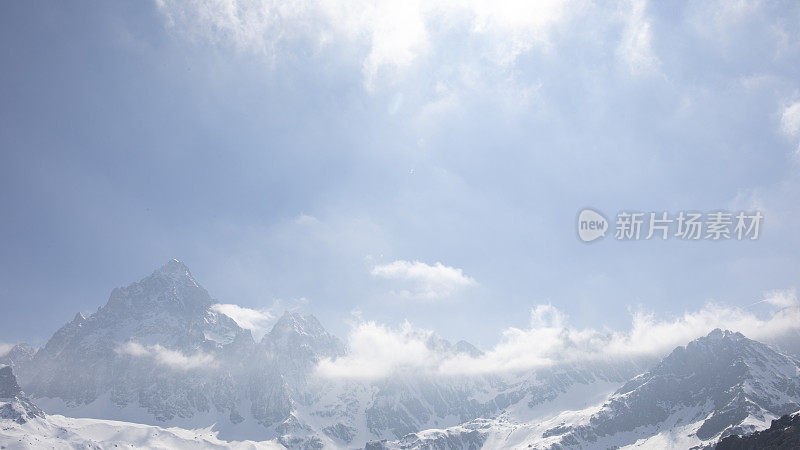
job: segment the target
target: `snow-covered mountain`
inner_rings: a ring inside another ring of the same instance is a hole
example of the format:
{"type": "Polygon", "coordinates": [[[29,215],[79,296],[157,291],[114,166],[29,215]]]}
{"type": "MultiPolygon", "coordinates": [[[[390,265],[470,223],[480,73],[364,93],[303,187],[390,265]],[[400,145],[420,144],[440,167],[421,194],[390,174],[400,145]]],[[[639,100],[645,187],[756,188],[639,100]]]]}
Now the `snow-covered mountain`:
{"type": "Polygon", "coordinates": [[[249,439],[267,440],[279,435],[315,435],[314,430],[299,422],[293,412],[301,405],[313,401],[306,381],[319,358],[340,356],[345,349],[339,340],[325,331],[314,317],[288,313],[279,319],[270,333],[259,342],[255,342],[250,331],[242,328],[231,318],[212,309],[215,302],[180,261],[172,260],[139,282],[112,291],[108,302],[88,318],[78,313],[71,322],[63,326],[29,362],[20,365],[20,378],[26,389],[47,410],[71,415],[194,428],[215,424],[226,439],[249,439]]]}
{"type": "Polygon", "coordinates": [[[741,334],[728,331],[715,330],[708,335],[676,349],[652,369],[625,384],[585,423],[552,428],[544,432],[556,443],[564,444],[585,443],[587,447],[600,443],[627,445],[655,438],[669,442],[699,441],[704,443],[732,434],[746,434],[768,426],[772,419],[800,409],[800,361],[777,352],[764,344],[748,339],[741,334]]]}
{"type": "Polygon", "coordinates": [[[371,448],[479,448],[484,445],[489,448],[523,447],[544,449],[577,448],[687,448],[712,444],[731,434],[743,435],[767,427],[772,419],[800,409],[800,361],[735,332],[715,330],[708,335],[676,349],[653,368],[627,382],[600,405],[579,410],[565,410],[545,420],[523,420],[518,413],[507,412],[492,420],[476,420],[453,428],[426,430],[408,435],[399,440],[370,443],[371,448]]]}
{"type": "Polygon", "coordinates": [[[7,353],[0,357],[0,365],[7,365],[12,367],[12,369],[18,369],[28,364],[33,358],[36,352],[34,348],[24,342],[13,346],[7,353]]]}
{"type": "MultiPolygon", "coordinates": [[[[288,446],[361,446],[374,439],[395,439],[426,428],[452,426],[479,418],[492,417],[521,402],[544,411],[567,392],[589,386],[607,393],[638,371],[636,366],[577,368],[500,376],[449,377],[420,374],[402,374],[371,381],[325,379],[314,374],[320,360],[346,356],[346,347],[312,316],[286,312],[270,331],[258,342],[232,319],[211,307],[217,302],[200,286],[183,263],[174,259],[139,282],[114,290],[106,304],[88,317],[78,314],[33,355],[20,350],[13,359],[24,387],[46,411],[76,417],[89,417],[186,428],[216,426],[221,438],[236,440],[278,440],[288,446]]],[[[435,351],[479,355],[480,351],[466,341],[453,344],[432,334],[426,344],[435,351]]]]}
{"type": "Polygon", "coordinates": [[[212,429],[191,429],[167,428],[97,419],[86,419],[72,418],[56,415],[47,415],[29,400],[21,390],[10,366],[0,366],[0,449],[79,448],[155,448],[188,449],[224,448],[237,449],[258,449],[271,450],[285,447],[273,441],[251,442],[229,442],[220,440],[212,429]]]}
{"type": "Polygon", "coordinates": [[[732,435],[723,439],[715,446],[715,450],[763,450],[786,449],[795,449],[800,448],[800,411],[790,414],[785,415],[778,419],[773,420],[769,428],[743,437],[742,436],[732,435]]]}
{"type": "MultiPolygon", "coordinates": [[[[51,416],[35,417],[42,433],[49,436],[61,427],[91,440],[96,435],[83,433],[87,428],[109,430],[121,427],[133,433],[166,433],[166,427],[177,427],[170,440],[200,432],[208,445],[226,441],[266,441],[292,448],[495,448],[526,446],[534,448],[594,448],[599,446],[692,445],[714,442],[726,434],[747,432],[766,427],[772,418],[800,408],[800,365],[796,359],[736,333],[717,331],[679,348],[657,365],[645,360],[563,364],[534,370],[488,375],[448,375],[418,371],[398,371],[389,377],[373,379],[322,377],[317,370],[320,363],[348,356],[348,349],[313,316],[286,312],[260,341],[213,305],[217,303],[197,282],[183,263],[173,260],[140,281],[113,291],[105,305],[88,317],[78,314],[37,351],[25,345],[15,346],[0,362],[14,368],[25,391],[51,416]],[[78,422],[67,417],[83,417],[96,422],[78,422]]],[[[480,356],[482,352],[467,342],[451,343],[431,333],[424,342],[434,354],[480,356]]]]}
{"type": "Polygon", "coordinates": [[[39,417],[44,417],[44,413],[25,396],[17,382],[11,366],[5,365],[0,367],[0,420],[5,421],[9,421],[21,425],[39,417]]]}
{"type": "Polygon", "coordinates": [[[168,421],[174,418],[192,418],[196,413],[213,411],[235,417],[239,414],[233,374],[243,370],[243,363],[255,349],[251,333],[241,328],[231,318],[210,310],[214,302],[205,290],[199,286],[182,263],[173,260],[143,280],[126,287],[113,290],[106,305],[87,318],[78,312],[71,322],[61,328],[19,373],[26,390],[35,397],[58,399],[68,408],[104,402],[117,409],[136,404],[157,420],[168,421]]]}

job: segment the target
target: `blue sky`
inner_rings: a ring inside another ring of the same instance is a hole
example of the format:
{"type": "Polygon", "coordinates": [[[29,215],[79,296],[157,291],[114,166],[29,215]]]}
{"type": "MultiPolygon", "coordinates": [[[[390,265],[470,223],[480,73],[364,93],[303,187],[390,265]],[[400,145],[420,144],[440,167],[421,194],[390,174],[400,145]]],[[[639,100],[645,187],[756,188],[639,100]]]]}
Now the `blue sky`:
{"type": "Polygon", "coordinates": [[[794,2],[625,2],[602,4],[581,1],[509,2],[252,2],[219,0],[210,2],[137,2],[119,3],[8,2],[0,5],[0,193],[2,249],[0,256],[0,342],[42,342],[78,311],[92,313],[114,288],[138,280],[171,258],[180,258],[218,301],[274,314],[288,307],[316,314],[330,330],[344,337],[362,319],[394,327],[403,322],[489,347],[506,327],[530,327],[535,305],[552,304],[577,328],[627,329],[633,312],[646,311],[666,320],[700,310],[710,302],[743,310],[779,290],[791,300],[800,270],[797,199],[800,195],[800,5],[794,2]],[[614,217],[617,211],[760,210],[765,217],[759,240],[750,242],[616,241],[608,238],[588,245],[576,239],[575,218],[587,205],[614,217]]]}

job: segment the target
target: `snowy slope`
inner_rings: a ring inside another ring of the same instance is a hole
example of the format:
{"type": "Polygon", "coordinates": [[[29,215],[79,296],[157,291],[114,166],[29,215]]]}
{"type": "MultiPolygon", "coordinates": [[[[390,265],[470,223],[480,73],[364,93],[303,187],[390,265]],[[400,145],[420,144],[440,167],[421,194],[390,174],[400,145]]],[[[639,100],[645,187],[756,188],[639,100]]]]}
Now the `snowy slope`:
{"type": "Polygon", "coordinates": [[[730,331],[715,330],[707,336],[691,342],[685,347],[679,347],[649,371],[632,379],[600,404],[581,409],[565,410],[550,417],[526,418],[524,409],[510,409],[493,420],[478,420],[447,429],[432,429],[410,434],[398,440],[372,443],[370,448],[540,448],[687,448],[712,444],[730,434],[746,434],[768,427],[771,420],[800,408],[800,362],[767,346],[730,331]]]}
{"type": "Polygon", "coordinates": [[[742,449],[759,450],[763,450],[781,448],[800,448],[800,411],[790,414],[785,415],[778,419],[773,420],[769,428],[744,437],[736,436],[729,436],[720,441],[714,450],[738,450],[742,449]]]}
{"type": "Polygon", "coordinates": [[[32,402],[20,388],[11,366],[0,366],[0,449],[74,448],[161,448],[165,449],[218,448],[247,449],[276,449],[284,447],[273,441],[253,442],[228,442],[220,440],[211,427],[204,429],[193,429],[167,428],[107,420],[70,418],[58,415],[47,415],[32,402]]]}
{"type": "MultiPolygon", "coordinates": [[[[24,387],[45,411],[72,417],[85,417],[191,429],[214,426],[222,440],[278,440],[288,446],[361,446],[374,439],[396,439],[419,430],[450,427],[476,419],[494,417],[520,404],[537,411],[553,407],[554,401],[576,389],[604,382],[606,394],[639,371],[635,365],[620,367],[571,367],[502,376],[447,377],[417,374],[401,374],[373,381],[331,380],[314,376],[319,360],[344,356],[347,350],[340,340],[328,333],[314,316],[285,313],[258,343],[248,331],[211,307],[216,303],[182,263],[174,259],[140,281],[113,291],[106,305],[87,318],[80,314],[60,329],[35,356],[24,346],[14,353],[15,368],[24,387]]],[[[476,354],[480,351],[464,341],[453,344],[432,334],[426,344],[437,352],[476,354]]]]}
{"type": "Polygon", "coordinates": [[[122,448],[181,449],[281,449],[286,448],[273,441],[224,441],[219,439],[216,432],[209,428],[195,430],[175,428],[167,428],[107,420],[70,418],[58,415],[49,415],[44,418],[37,418],[23,424],[0,422],[0,448],[11,449],[67,448],[115,449],[122,448]]]}
{"type": "MultiPolygon", "coordinates": [[[[677,349],[658,364],[643,366],[643,361],[584,362],[505,374],[449,376],[399,371],[384,379],[324,379],[315,371],[320,361],[346,356],[348,349],[313,316],[286,312],[259,342],[229,317],[212,308],[216,301],[198,284],[185,265],[174,259],[137,283],[113,291],[107,303],[88,317],[78,314],[37,351],[25,345],[16,346],[2,361],[12,364],[23,388],[45,412],[65,416],[31,417],[44,438],[61,426],[90,441],[95,437],[81,434],[83,429],[111,429],[107,421],[126,422],[150,433],[165,429],[199,430],[210,445],[217,441],[270,441],[294,448],[358,448],[368,443],[375,448],[461,448],[643,446],[689,446],[712,442],[730,433],[745,433],[768,426],[772,418],[800,408],[799,366],[797,360],[736,333],[717,331],[677,349]],[[87,417],[84,423],[66,417],[87,417]]],[[[431,333],[425,344],[438,355],[480,354],[479,350],[465,342],[453,344],[431,333]]],[[[21,421],[13,428],[25,435],[33,426],[21,421]]],[[[10,410],[23,412],[26,405],[19,399],[10,410]]],[[[175,440],[189,436],[175,430],[175,440]]]]}

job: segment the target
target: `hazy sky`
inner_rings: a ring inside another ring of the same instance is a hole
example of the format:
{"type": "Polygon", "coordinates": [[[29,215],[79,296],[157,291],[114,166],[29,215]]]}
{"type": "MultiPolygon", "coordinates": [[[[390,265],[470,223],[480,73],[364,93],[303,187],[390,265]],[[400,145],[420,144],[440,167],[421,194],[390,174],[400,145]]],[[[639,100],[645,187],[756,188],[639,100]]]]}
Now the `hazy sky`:
{"type": "Polygon", "coordinates": [[[106,302],[111,289],[143,278],[171,258],[181,259],[219,302],[275,312],[287,307],[313,313],[334,333],[346,336],[349,321],[373,320],[393,327],[405,322],[486,347],[498,341],[503,327],[528,327],[534,305],[551,303],[577,327],[629,328],[632,311],[647,311],[666,318],[702,309],[709,301],[743,309],[780,289],[794,303],[800,263],[800,2],[626,2],[597,4],[583,1],[505,2],[244,1],[218,0],[209,2],[3,2],[0,6],[0,237],[0,342],[43,342],[78,311],[90,313],[106,302]],[[617,241],[610,237],[587,245],[577,239],[575,217],[586,206],[614,217],[618,211],[759,210],[765,217],[757,241],[617,241]]]}

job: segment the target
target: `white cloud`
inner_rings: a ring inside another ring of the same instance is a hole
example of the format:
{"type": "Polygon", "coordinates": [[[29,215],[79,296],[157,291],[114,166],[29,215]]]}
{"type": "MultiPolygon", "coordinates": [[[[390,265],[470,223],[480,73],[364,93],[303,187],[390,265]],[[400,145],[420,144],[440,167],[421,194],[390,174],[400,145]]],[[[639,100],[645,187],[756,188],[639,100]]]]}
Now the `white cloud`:
{"type": "Polygon", "coordinates": [[[636,75],[658,73],[661,64],[652,47],[653,31],[644,0],[619,0],[610,4],[599,4],[581,0],[501,1],[479,0],[398,1],[388,0],[324,0],[315,2],[267,0],[224,0],[196,1],[156,0],[161,12],[176,35],[253,54],[277,67],[284,61],[308,54],[315,58],[333,55],[342,69],[354,72],[347,75],[360,78],[366,92],[390,98],[404,91],[404,111],[416,111],[420,128],[430,127],[433,119],[462,111],[474,101],[494,102],[503,108],[528,111],[532,103],[543,104],[546,90],[556,88],[549,67],[559,67],[559,60],[568,60],[570,65],[582,64],[588,56],[573,53],[576,42],[594,54],[616,49],[616,63],[636,75]],[[529,56],[546,59],[538,65],[521,64],[529,56]],[[622,25],[622,34],[614,33],[622,25]]]}
{"type": "Polygon", "coordinates": [[[186,355],[178,351],[168,349],[158,344],[145,346],[135,342],[126,342],[115,349],[116,353],[141,358],[151,358],[157,363],[170,368],[178,370],[187,370],[203,368],[212,368],[218,366],[212,355],[199,352],[193,355],[186,355]]]}
{"type": "Polygon", "coordinates": [[[595,361],[609,361],[641,357],[662,357],[675,348],[707,334],[716,328],[738,331],[755,340],[773,342],[800,329],[800,311],[793,292],[779,291],[783,293],[767,293],[771,304],[786,306],[792,301],[792,307],[777,310],[762,318],[743,308],[723,306],[710,303],[699,310],[668,319],[658,319],[653,313],[633,312],[631,326],[627,331],[612,331],[570,327],[566,315],[551,305],[538,305],[531,309],[530,327],[526,329],[510,328],[504,330],[499,343],[478,357],[437,353],[425,346],[430,332],[415,330],[407,323],[397,330],[371,322],[357,323],[348,338],[350,351],[348,357],[321,361],[318,372],[327,377],[366,378],[382,377],[403,370],[443,375],[468,375],[511,372],[575,363],[595,361]]]}
{"type": "Polygon", "coordinates": [[[796,289],[792,288],[793,289],[776,290],[765,292],[765,297],[763,301],[773,306],[780,308],[788,308],[797,305],[797,293],[796,289]]]}
{"type": "Polygon", "coordinates": [[[634,74],[647,74],[657,72],[660,62],[653,52],[652,41],[651,23],[645,13],[647,2],[643,0],[629,0],[627,8],[624,8],[624,18],[625,24],[622,39],[617,49],[618,56],[628,67],[629,71],[634,74]]]}
{"type": "Polygon", "coordinates": [[[481,38],[480,58],[489,58],[492,64],[512,65],[517,57],[535,47],[547,47],[552,27],[565,20],[568,0],[526,1],[420,1],[327,0],[316,2],[265,0],[222,0],[179,2],[172,0],[159,0],[157,4],[171,26],[194,39],[205,39],[231,45],[237,49],[265,55],[275,62],[286,45],[299,42],[310,42],[319,50],[338,44],[348,46],[348,53],[359,55],[365,88],[372,90],[378,78],[402,72],[443,44],[441,36],[456,30],[481,38]]]}
{"type": "Polygon", "coordinates": [[[118,346],[115,350],[116,354],[121,354],[128,355],[136,357],[142,357],[150,355],[150,350],[144,346],[140,344],[133,342],[125,342],[127,343],[118,346]]]}
{"type": "Polygon", "coordinates": [[[299,215],[294,219],[294,223],[298,225],[313,225],[321,223],[315,216],[309,215],[304,213],[299,215]]]}
{"type": "MultiPolygon", "coordinates": [[[[795,138],[800,137],[800,102],[794,102],[784,108],[781,118],[781,129],[787,136],[795,138]]],[[[796,152],[800,153],[800,145],[799,143],[796,152]]]]}
{"type": "MultiPolygon", "coordinates": [[[[473,16],[472,29],[475,33],[491,38],[495,62],[504,65],[510,65],[521,55],[538,45],[546,47],[550,45],[550,33],[553,27],[566,18],[568,1],[556,0],[534,2],[524,1],[472,1],[465,8],[473,16]]],[[[452,10],[448,14],[458,13],[452,10]]]]}
{"type": "Polygon", "coordinates": [[[370,273],[374,276],[397,281],[405,285],[404,289],[398,291],[401,295],[424,299],[437,299],[447,297],[463,288],[477,284],[474,279],[463,274],[462,269],[446,266],[439,262],[432,265],[417,261],[412,262],[399,260],[387,264],[374,266],[370,273]]]}
{"type": "Polygon", "coordinates": [[[267,309],[261,309],[259,310],[247,308],[234,304],[216,304],[211,307],[212,310],[223,314],[231,318],[241,327],[251,331],[255,339],[258,339],[265,334],[273,323],[276,317],[274,313],[267,309]]]}
{"type": "Polygon", "coordinates": [[[742,27],[746,25],[749,20],[757,20],[762,1],[756,0],[739,0],[735,1],[725,0],[715,0],[706,2],[699,2],[690,6],[691,14],[687,19],[694,27],[696,32],[708,39],[723,43],[727,43],[741,34],[742,27]]]}
{"type": "Polygon", "coordinates": [[[259,340],[271,329],[277,318],[286,311],[294,311],[305,306],[310,302],[306,297],[300,297],[287,300],[281,299],[275,299],[268,308],[253,309],[234,304],[217,304],[210,306],[213,311],[226,315],[235,321],[240,327],[250,330],[255,340],[259,340]]]}
{"type": "Polygon", "coordinates": [[[478,359],[449,361],[440,368],[444,372],[494,371],[513,370],[552,365],[566,362],[646,356],[661,357],[676,347],[707,334],[715,328],[728,329],[741,332],[753,339],[770,341],[800,327],[800,309],[796,308],[774,312],[768,317],[762,318],[745,309],[708,304],[701,309],[672,319],[657,319],[653,313],[633,312],[631,326],[628,331],[609,332],[592,329],[578,329],[567,326],[565,317],[551,305],[540,305],[532,310],[531,328],[526,330],[511,328],[504,331],[502,342],[478,359]]]}
{"type": "Polygon", "coordinates": [[[14,346],[13,344],[8,344],[0,342],[0,357],[2,357],[6,355],[14,346]]]}
{"type": "Polygon", "coordinates": [[[435,363],[437,355],[428,348],[425,341],[430,332],[414,329],[407,321],[398,331],[370,321],[362,322],[352,329],[348,337],[349,355],[335,360],[323,359],[318,366],[318,373],[324,377],[337,378],[373,379],[387,376],[405,368],[415,368],[435,363]]]}

